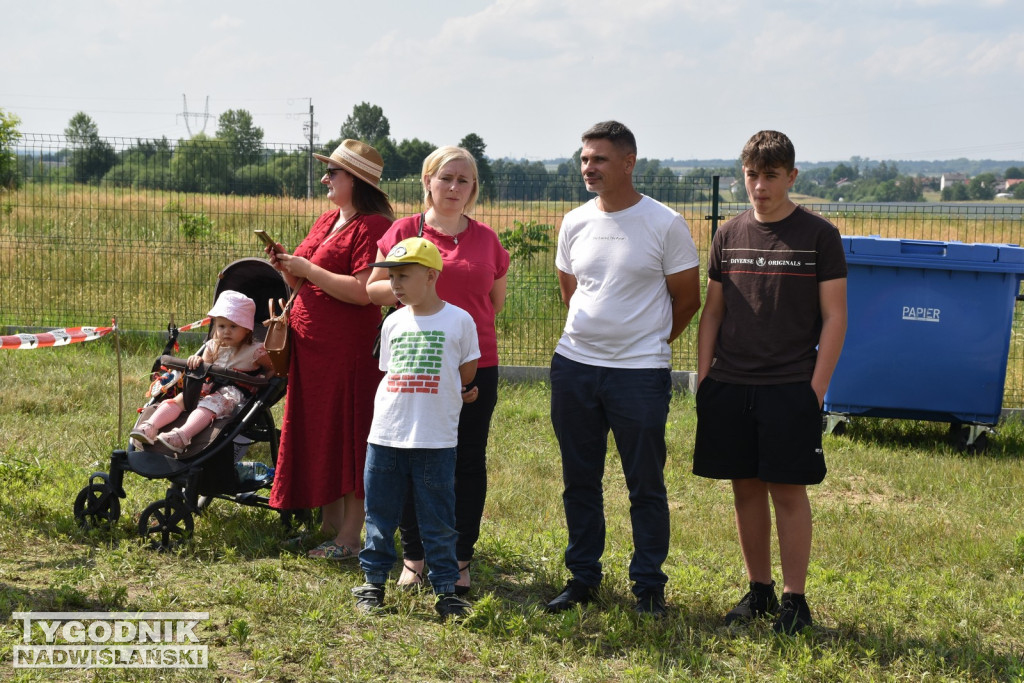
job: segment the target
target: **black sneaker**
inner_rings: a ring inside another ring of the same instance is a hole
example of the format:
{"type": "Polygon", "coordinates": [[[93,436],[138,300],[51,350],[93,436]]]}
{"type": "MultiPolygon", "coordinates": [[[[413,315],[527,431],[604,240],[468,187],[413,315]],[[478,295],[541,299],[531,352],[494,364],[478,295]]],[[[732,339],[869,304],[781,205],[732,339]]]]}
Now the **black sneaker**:
{"type": "Polygon", "coordinates": [[[810,611],[803,594],[789,593],[783,593],[780,613],[773,625],[773,629],[776,633],[793,635],[812,625],[812,619],[810,611]]]}
{"type": "Polygon", "coordinates": [[[571,609],[577,605],[584,605],[590,603],[594,598],[595,587],[585,585],[574,579],[570,579],[561,593],[551,601],[546,604],[545,609],[548,613],[557,613],[571,609]]]}
{"type": "Polygon", "coordinates": [[[654,618],[659,619],[666,615],[666,606],[663,591],[657,590],[651,590],[641,594],[638,598],[634,609],[637,614],[644,616],[650,616],[654,618]]]}
{"type": "Polygon", "coordinates": [[[776,614],[779,608],[779,602],[775,593],[775,582],[768,584],[763,584],[751,581],[749,585],[750,590],[733,609],[728,612],[725,617],[725,625],[748,622],[754,619],[776,614]]]}
{"type": "Polygon", "coordinates": [[[444,621],[451,617],[460,617],[467,616],[471,611],[471,605],[460,597],[453,593],[442,593],[436,595],[435,605],[435,609],[444,621]]]}
{"type": "Polygon", "coordinates": [[[352,593],[356,599],[356,609],[365,614],[369,614],[383,607],[384,601],[384,584],[365,583],[361,586],[352,589],[352,593]]]}

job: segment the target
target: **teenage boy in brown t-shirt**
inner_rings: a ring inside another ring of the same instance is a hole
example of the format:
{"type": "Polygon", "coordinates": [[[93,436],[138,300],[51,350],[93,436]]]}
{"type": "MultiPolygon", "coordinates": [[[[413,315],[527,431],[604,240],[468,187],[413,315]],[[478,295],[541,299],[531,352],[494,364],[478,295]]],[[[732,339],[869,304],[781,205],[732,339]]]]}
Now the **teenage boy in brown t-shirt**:
{"type": "Polygon", "coordinates": [[[746,189],[753,208],[725,223],[714,236],[709,261],[707,294],[698,329],[697,427],[693,472],[702,477],[731,480],[739,539],[751,590],[725,617],[726,625],[764,616],[776,616],[774,630],[793,634],[813,622],[804,595],[810,553],[812,521],[806,486],[820,483],[827,472],[821,442],[821,406],[841,349],[846,331],[846,264],[839,232],[831,223],[793,203],[788,194],[797,176],[794,147],[788,137],[776,131],[760,131],[747,142],[741,156],[746,189]],[[783,582],[781,609],[772,577],[770,505],[775,509],[783,582]]]}

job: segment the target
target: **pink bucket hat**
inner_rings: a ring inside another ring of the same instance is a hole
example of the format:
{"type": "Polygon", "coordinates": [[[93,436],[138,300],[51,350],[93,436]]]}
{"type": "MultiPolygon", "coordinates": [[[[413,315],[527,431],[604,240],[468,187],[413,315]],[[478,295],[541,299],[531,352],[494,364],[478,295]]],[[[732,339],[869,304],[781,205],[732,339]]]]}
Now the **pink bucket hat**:
{"type": "Polygon", "coordinates": [[[233,322],[237,325],[251,331],[254,327],[255,304],[250,298],[243,294],[232,290],[224,290],[218,297],[213,307],[208,311],[208,316],[225,318],[233,322]]]}

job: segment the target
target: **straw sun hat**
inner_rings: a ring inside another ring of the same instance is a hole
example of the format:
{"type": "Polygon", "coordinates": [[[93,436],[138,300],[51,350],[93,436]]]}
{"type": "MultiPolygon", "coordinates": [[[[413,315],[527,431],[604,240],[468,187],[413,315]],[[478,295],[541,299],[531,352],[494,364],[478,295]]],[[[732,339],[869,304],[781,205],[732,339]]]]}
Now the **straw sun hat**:
{"type": "Polygon", "coordinates": [[[320,161],[326,163],[332,161],[339,165],[346,171],[387,196],[379,186],[383,168],[383,160],[380,154],[371,146],[357,140],[345,139],[332,153],[329,157],[314,153],[313,156],[320,161]]]}

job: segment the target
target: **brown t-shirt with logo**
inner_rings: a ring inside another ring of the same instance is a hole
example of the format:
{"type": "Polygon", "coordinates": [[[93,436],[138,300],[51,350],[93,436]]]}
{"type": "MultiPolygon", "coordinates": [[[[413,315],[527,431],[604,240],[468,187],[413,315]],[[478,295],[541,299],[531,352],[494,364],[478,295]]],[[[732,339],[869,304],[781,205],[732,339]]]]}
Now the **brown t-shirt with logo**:
{"type": "Polygon", "coordinates": [[[709,376],[718,381],[747,384],[778,384],[811,380],[822,324],[818,288],[820,282],[848,276],[846,262],[839,230],[824,218],[798,206],[789,216],[775,223],[760,223],[750,209],[727,222],[717,231],[712,244],[708,268],[708,278],[721,283],[724,303],[724,313],[715,348],[709,376]]]}

